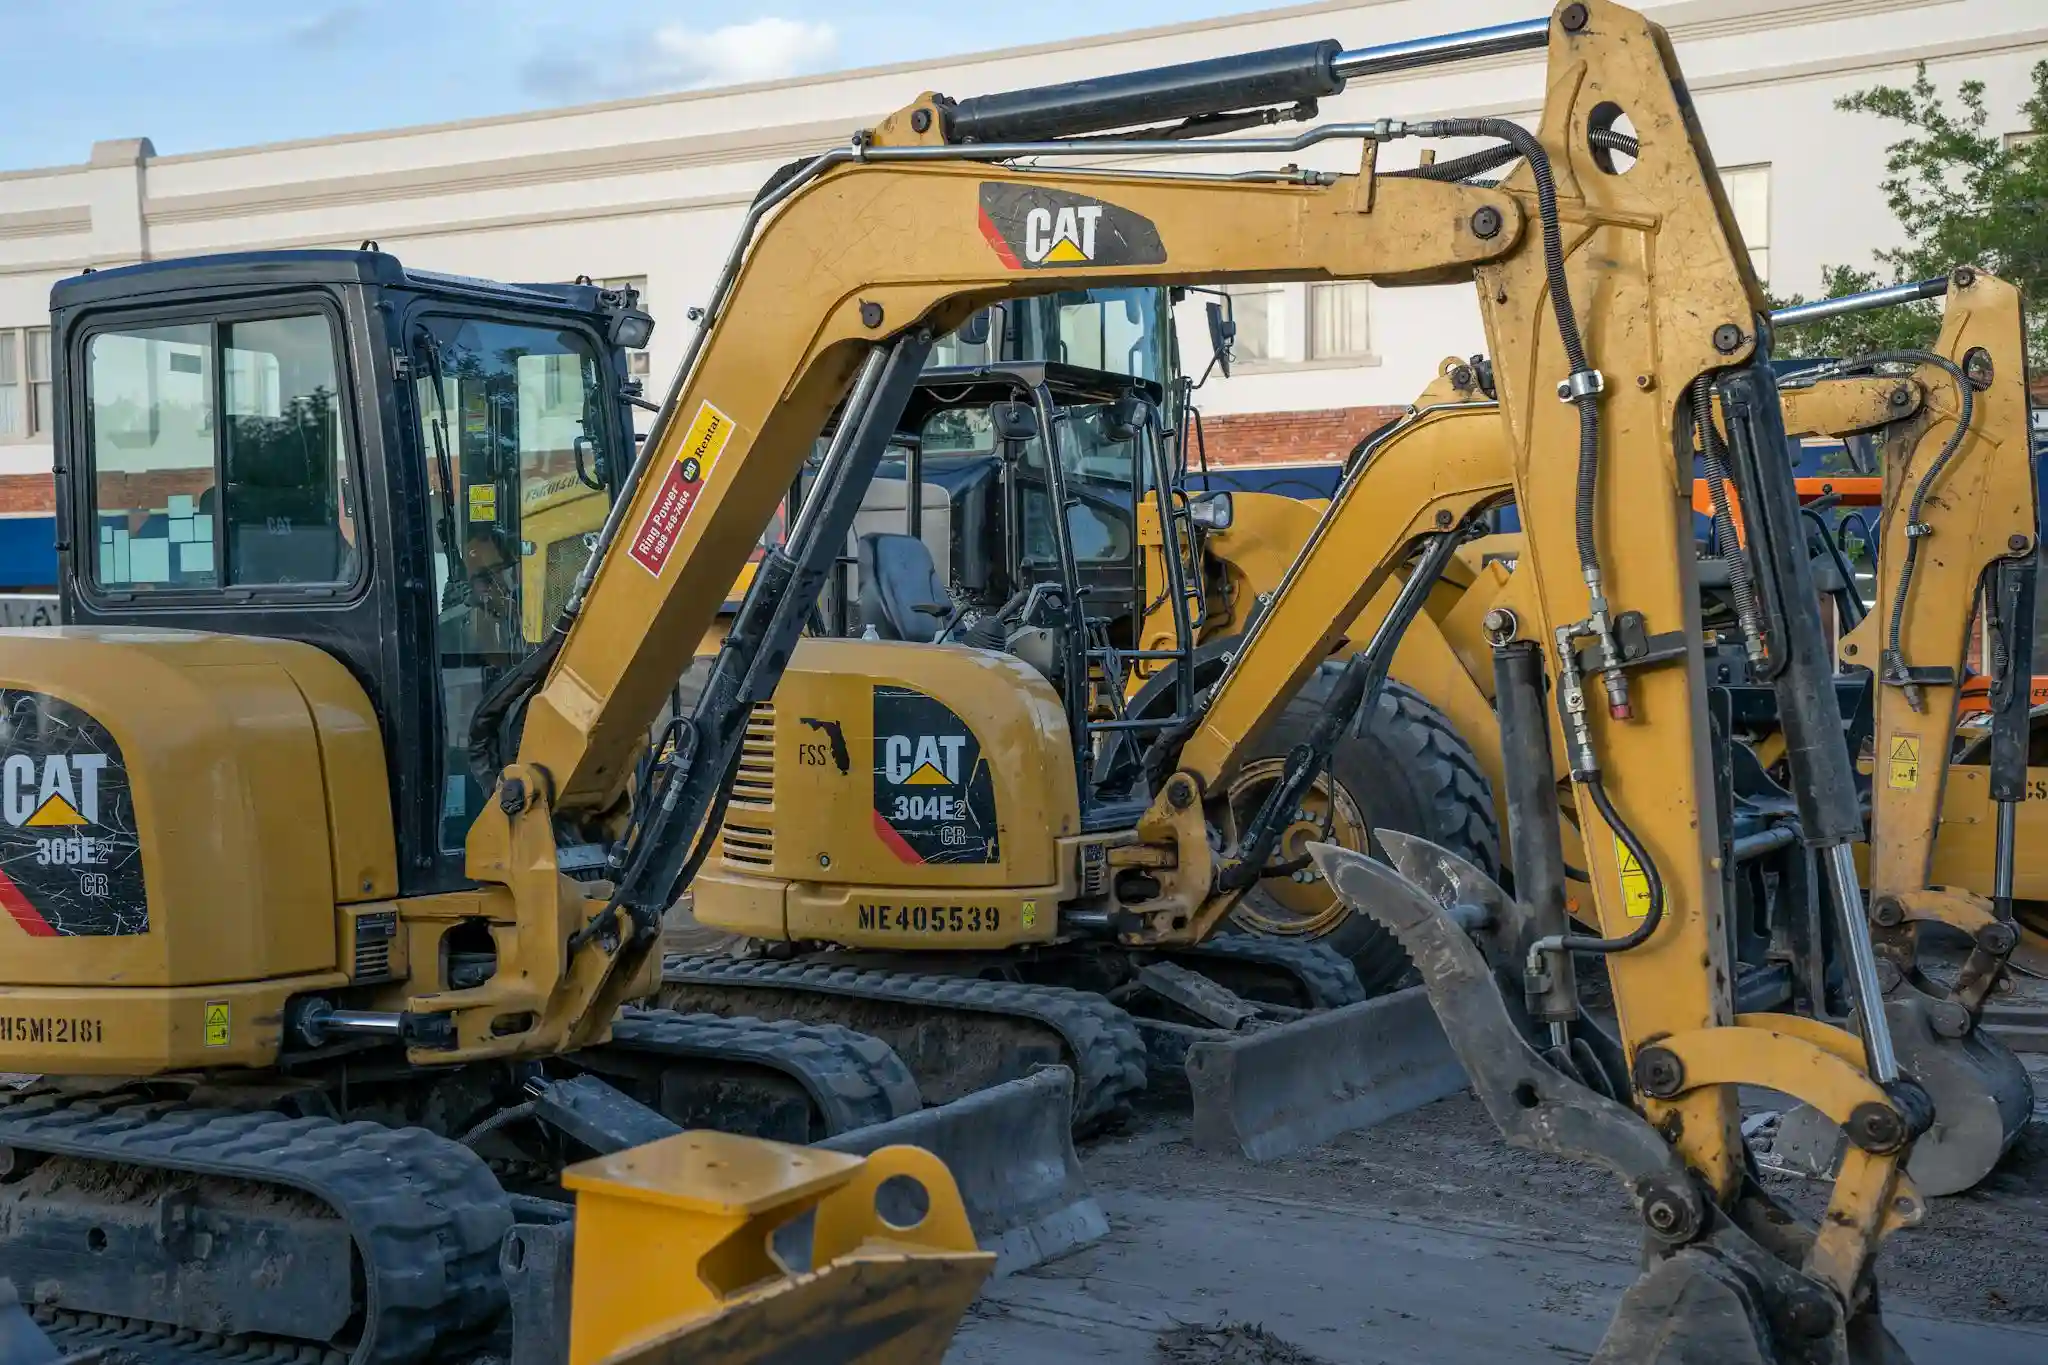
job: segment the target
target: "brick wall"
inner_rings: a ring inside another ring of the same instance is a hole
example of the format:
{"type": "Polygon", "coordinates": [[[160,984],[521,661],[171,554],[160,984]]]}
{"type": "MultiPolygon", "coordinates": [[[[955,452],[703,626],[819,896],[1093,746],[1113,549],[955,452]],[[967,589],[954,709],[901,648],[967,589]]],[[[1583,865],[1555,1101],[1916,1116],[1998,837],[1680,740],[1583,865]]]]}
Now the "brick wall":
{"type": "Polygon", "coordinates": [[[1364,436],[1399,417],[1405,409],[1397,406],[1368,406],[1336,409],[1204,416],[1203,429],[1208,460],[1211,466],[1330,461],[1342,461],[1364,436]]]}
{"type": "Polygon", "coordinates": [[[0,513],[50,513],[54,511],[54,495],[52,477],[46,474],[0,475],[0,513]]]}
{"type": "MultiPolygon", "coordinates": [[[[165,507],[170,496],[176,494],[199,495],[214,486],[211,469],[178,469],[102,477],[100,489],[104,505],[147,510],[165,507]]],[[[54,509],[53,481],[50,475],[13,474],[0,476],[0,513],[53,513],[54,509]]]]}

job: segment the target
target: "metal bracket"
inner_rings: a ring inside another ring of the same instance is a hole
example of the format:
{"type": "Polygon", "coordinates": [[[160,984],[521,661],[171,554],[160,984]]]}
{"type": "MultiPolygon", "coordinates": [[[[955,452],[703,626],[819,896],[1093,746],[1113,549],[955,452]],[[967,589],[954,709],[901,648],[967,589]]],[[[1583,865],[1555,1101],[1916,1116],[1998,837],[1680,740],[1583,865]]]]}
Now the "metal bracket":
{"type": "MultiPolygon", "coordinates": [[[[1620,664],[1625,669],[1642,669],[1682,661],[1687,657],[1689,638],[1682,630],[1651,635],[1642,612],[1623,612],[1613,619],[1613,633],[1620,652],[1620,664]]],[[[1605,661],[1596,644],[1580,647],[1578,652],[1581,668],[1590,673],[1605,667],[1605,661]]]]}

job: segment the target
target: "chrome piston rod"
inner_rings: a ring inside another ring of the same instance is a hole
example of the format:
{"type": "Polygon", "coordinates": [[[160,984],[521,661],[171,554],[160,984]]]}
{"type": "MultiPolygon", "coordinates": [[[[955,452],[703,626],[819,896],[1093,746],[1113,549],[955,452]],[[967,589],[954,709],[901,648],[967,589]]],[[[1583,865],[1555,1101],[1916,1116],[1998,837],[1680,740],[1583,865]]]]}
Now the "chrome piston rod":
{"type": "Polygon", "coordinates": [[[1537,50],[1548,45],[1550,19],[1545,17],[1382,44],[1340,53],[1333,62],[1335,73],[1344,80],[1370,77],[1512,53],[1537,50]]]}
{"type": "Polygon", "coordinates": [[[1773,327],[1790,327],[1818,322],[1841,316],[1940,297],[1948,291],[1950,281],[1945,275],[1925,280],[1891,286],[1849,295],[1799,304],[1777,310],[1767,315],[1773,327]]]}
{"type": "Polygon", "coordinates": [[[1880,1086],[1897,1080],[1900,1074],[1878,977],[1871,932],[1850,844],[1838,843],[1824,850],[1830,887],[1842,920],[1842,939],[1847,946],[1854,1002],[1867,1055],[1867,1072],[1880,1086]]]}

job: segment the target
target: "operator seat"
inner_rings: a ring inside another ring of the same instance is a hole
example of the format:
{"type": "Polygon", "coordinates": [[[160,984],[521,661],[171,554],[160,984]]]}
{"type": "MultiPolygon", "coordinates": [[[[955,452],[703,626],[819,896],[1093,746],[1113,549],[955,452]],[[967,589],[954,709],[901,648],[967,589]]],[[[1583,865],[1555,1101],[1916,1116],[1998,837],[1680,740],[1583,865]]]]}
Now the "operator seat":
{"type": "Polygon", "coordinates": [[[857,546],[858,602],[862,624],[873,627],[883,639],[922,643],[934,642],[957,615],[944,583],[939,579],[930,550],[919,537],[893,533],[871,533],[860,536],[857,546]]]}

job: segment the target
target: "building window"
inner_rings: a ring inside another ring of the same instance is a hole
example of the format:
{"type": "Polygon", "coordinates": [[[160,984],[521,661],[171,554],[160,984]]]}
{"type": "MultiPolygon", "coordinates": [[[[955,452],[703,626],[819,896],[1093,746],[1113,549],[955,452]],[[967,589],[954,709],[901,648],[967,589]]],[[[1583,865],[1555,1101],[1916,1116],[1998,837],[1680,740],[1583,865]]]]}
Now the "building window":
{"type": "Polygon", "coordinates": [[[0,441],[36,439],[47,435],[51,421],[50,333],[47,327],[0,329],[0,441]]]}
{"type": "Polygon", "coordinates": [[[1253,285],[1249,286],[1230,286],[1226,291],[1231,299],[1231,315],[1236,327],[1232,356],[1234,363],[1264,364],[1286,359],[1287,351],[1284,341],[1285,308],[1281,285],[1253,285]]]}
{"type": "Polygon", "coordinates": [[[1770,165],[1766,163],[1723,169],[1720,174],[1723,186],[1745,244],[1749,250],[1754,270],[1760,282],[1768,284],[1770,277],[1770,165]]]}
{"type": "Polygon", "coordinates": [[[1307,357],[1311,360],[1358,359],[1370,354],[1369,311],[1370,286],[1363,281],[1343,281],[1311,285],[1307,291],[1309,321],[1307,357]]]}

